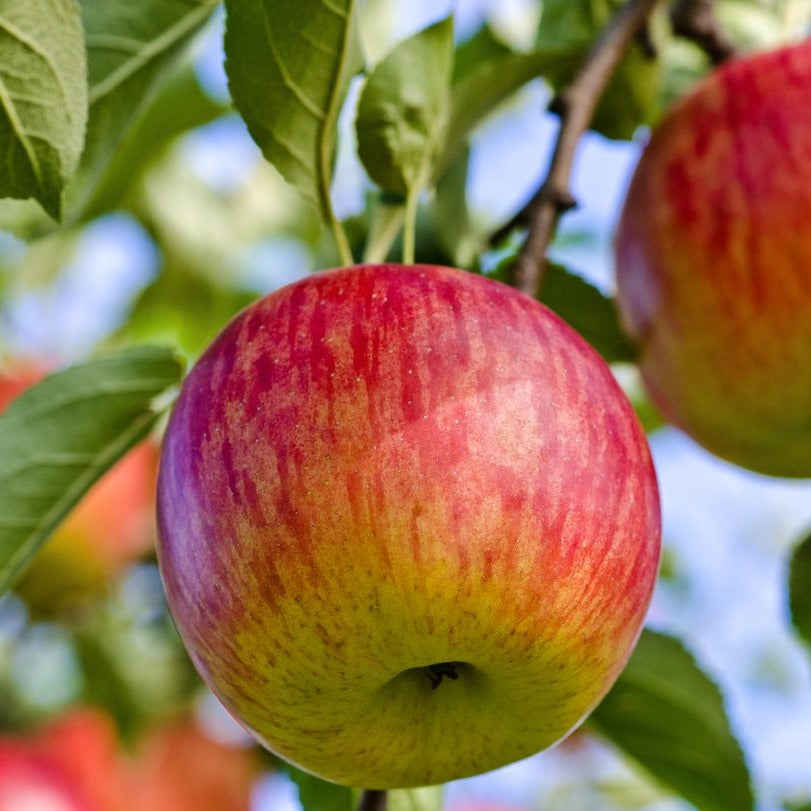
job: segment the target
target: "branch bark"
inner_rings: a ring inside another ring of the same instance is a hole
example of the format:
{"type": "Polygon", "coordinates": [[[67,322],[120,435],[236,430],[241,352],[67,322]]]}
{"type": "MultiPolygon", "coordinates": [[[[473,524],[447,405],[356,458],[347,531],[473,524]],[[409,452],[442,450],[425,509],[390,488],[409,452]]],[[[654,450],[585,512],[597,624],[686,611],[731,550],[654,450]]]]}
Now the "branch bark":
{"type": "Polygon", "coordinates": [[[358,811],[386,811],[387,807],[387,792],[384,790],[365,790],[361,799],[358,811]]]}
{"type": "Polygon", "coordinates": [[[635,38],[644,28],[651,12],[658,0],[627,0],[594,43],[582,66],[572,81],[554,101],[552,109],[561,116],[561,124],[546,178],[528,206],[530,217],[530,230],[512,271],[512,285],[534,297],[537,293],[542,281],[547,251],[561,214],[576,205],[570,189],[570,178],[574,157],[579,140],[590,124],[600,97],[612,75],[635,38]]]}
{"type": "Polygon", "coordinates": [[[693,41],[705,51],[716,66],[736,54],[736,48],[719,24],[714,12],[715,0],[676,0],[670,12],[671,25],[675,34],[693,41]]]}

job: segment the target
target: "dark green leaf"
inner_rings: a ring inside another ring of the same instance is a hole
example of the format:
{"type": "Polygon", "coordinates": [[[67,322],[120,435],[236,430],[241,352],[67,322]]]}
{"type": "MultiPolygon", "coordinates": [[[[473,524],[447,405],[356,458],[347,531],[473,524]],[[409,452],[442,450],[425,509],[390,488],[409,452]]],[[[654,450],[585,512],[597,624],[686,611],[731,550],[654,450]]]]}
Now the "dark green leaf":
{"type": "Polygon", "coordinates": [[[291,765],[285,763],[285,769],[297,788],[300,802],[304,811],[355,811],[357,804],[356,795],[352,789],[322,780],[291,765]]]}
{"type": "Polygon", "coordinates": [[[378,64],[369,77],[359,102],[357,121],[358,153],[370,177],[385,191],[405,195],[427,184],[437,156],[443,145],[448,121],[453,49],[453,27],[451,18],[446,18],[402,42],[378,64]]]}
{"type": "Polygon", "coordinates": [[[482,63],[491,60],[503,57],[513,52],[509,46],[497,37],[490,25],[485,24],[472,36],[458,45],[454,53],[453,76],[453,82],[456,83],[469,74],[482,63]]]}
{"type": "Polygon", "coordinates": [[[693,658],[677,639],[658,633],[645,631],[625,669],[612,689],[590,718],[589,724],[641,765],[657,779],[693,804],[700,811],[750,811],[754,805],[749,775],[741,748],[731,732],[719,689],[698,667],[693,658]]]}
{"type": "Polygon", "coordinates": [[[172,71],[190,41],[208,20],[217,4],[216,0],[81,0],[87,45],[90,92],[90,109],[85,150],[76,182],[71,185],[69,202],[72,213],[83,211],[103,178],[117,149],[172,71]]]}
{"type": "MultiPolygon", "coordinates": [[[[635,360],[636,350],[621,328],[616,307],[612,299],[606,297],[595,287],[581,277],[551,262],[547,263],[540,296],[540,300],[577,330],[609,363],[635,360]]],[[[510,265],[514,262],[514,257],[508,257],[488,276],[506,282],[510,265]]]]}
{"type": "Polygon", "coordinates": [[[811,533],[795,547],[791,558],[789,573],[789,603],[791,618],[795,628],[807,643],[811,645],[811,533]]]}
{"type": "Polygon", "coordinates": [[[274,3],[270,0],[226,0],[226,69],[233,99],[251,134],[265,156],[287,180],[318,206],[325,220],[330,221],[333,216],[329,195],[338,116],[351,78],[363,65],[356,33],[354,0],[299,0],[294,3],[274,3]]]}
{"type": "Polygon", "coordinates": [[[147,433],[167,404],[159,402],[179,380],[182,366],[170,351],[153,347],[140,347],[79,365],[49,377],[24,392],[0,416],[0,594],[7,589],[28,564],[47,537],[96,480],[147,433]]]}
{"type": "Polygon", "coordinates": [[[0,197],[36,198],[53,219],[61,217],[61,195],[64,185],[76,169],[83,147],[88,104],[86,59],[80,11],[76,0],[4,0],[0,9],[0,152],[4,156],[0,168],[0,197]]]}
{"type": "Polygon", "coordinates": [[[549,263],[544,280],[540,300],[557,313],[581,334],[608,362],[631,361],[636,357],[636,350],[621,328],[614,302],[605,296],[595,287],[579,276],[557,265],[549,263]]]}

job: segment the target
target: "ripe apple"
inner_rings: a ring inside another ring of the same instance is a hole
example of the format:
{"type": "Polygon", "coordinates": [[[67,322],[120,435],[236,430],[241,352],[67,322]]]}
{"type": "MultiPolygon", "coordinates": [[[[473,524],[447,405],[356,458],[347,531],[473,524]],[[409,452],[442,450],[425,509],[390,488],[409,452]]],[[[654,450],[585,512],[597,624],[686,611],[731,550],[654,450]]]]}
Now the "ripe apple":
{"type": "Polygon", "coordinates": [[[124,802],[126,794],[118,761],[117,737],[111,719],[96,710],[77,708],[44,727],[34,735],[0,738],[0,811],[129,811],[124,802]]]}
{"type": "MultiPolygon", "coordinates": [[[[154,543],[154,498],[159,450],[153,442],[147,440],[131,451],[94,486],[60,526],[15,587],[36,615],[51,615],[71,606],[88,595],[99,591],[125,566],[150,550],[154,543]]],[[[0,374],[0,413],[10,401],[39,380],[45,373],[44,365],[22,363],[0,374]]]]}
{"type": "Polygon", "coordinates": [[[190,718],[180,718],[166,722],[148,731],[139,741],[135,755],[130,764],[129,811],[183,811],[190,808],[196,811],[249,811],[251,803],[251,788],[257,768],[250,749],[225,745],[208,737],[190,718]]]}
{"type": "Polygon", "coordinates": [[[641,348],[640,366],[648,391],[667,417],[712,452],[735,463],[763,473],[789,477],[811,477],[811,150],[811,42],[739,59],[722,66],[675,106],[651,137],[634,174],[620,220],[616,242],[618,300],[622,318],[641,348]]]}
{"type": "Polygon", "coordinates": [[[378,789],[438,783],[492,769],[550,746],[577,725],[600,700],[624,665],[637,638],[657,572],[660,542],[659,496],[645,436],[607,366],[584,340],[544,306],[497,282],[446,267],[381,265],[352,267],[310,276],[253,304],[233,320],[204,354],[185,382],[165,435],[158,485],[158,552],[171,610],[197,668],[228,709],[272,751],[309,771],[346,785],[378,789]]]}

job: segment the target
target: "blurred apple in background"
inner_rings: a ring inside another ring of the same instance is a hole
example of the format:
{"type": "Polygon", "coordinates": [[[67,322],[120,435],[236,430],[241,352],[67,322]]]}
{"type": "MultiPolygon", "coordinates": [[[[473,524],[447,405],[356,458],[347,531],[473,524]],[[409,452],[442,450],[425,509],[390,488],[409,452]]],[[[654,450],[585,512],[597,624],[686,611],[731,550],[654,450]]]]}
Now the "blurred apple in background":
{"type": "Polygon", "coordinates": [[[157,728],[147,733],[139,743],[131,769],[131,811],[182,811],[186,809],[197,811],[249,811],[251,786],[257,771],[257,764],[249,748],[226,745],[210,738],[191,720],[181,719],[157,728]]]}
{"type": "Polygon", "coordinates": [[[125,804],[126,792],[120,767],[117,739],[112,721],[99,711],[78,708],[31,735],[0,738],[0,811],[129,811],[125,804]]]}
{"type": "Polygon", "coordinates": [[[666,416],[710,451],[733,462],[761,473],[790,477],[811,477],[811,196],[811,40],[797,46],[733,60],[717,70],[671,110],[653,134],[633,176],[619,225],[616,243],[618,302],[625,324],[639,345],[641,373],[652,398],[666,416]]]}
{"type": "MultiPolygon", "coordinates": [[[[93,487],[52,536],[15,588],[35,615],[51,616],[74,605],[89,595],[98,594],[124,566],[148,553],[154,546],[154,497],[158,458],[158,447],[148,439],[132,450],[93,487]]],[[[12,400],[45,374],[46,364],[26,360],[0,373],[0,412],[12,400]]]]}
{"type": "Polygon", "coordinates": [[[249,811],[252,783],[258,771],[252,749],[232,746],[212,740],[189,718],[183,717],[155,726],[138,738],[132,752],[123,751],[112,718],[97,710],[81,708],[69,712],[31,734],[0,737],[0,811],[188,811],[249,811]]]}

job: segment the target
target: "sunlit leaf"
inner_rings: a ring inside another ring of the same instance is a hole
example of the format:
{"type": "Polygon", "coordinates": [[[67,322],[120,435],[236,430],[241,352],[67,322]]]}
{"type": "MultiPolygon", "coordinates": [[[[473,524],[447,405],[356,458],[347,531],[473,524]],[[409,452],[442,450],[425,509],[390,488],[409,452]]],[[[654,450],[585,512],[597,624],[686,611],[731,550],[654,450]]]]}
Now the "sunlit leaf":
{"type": "Polygon", "coordinates": [[[451,18],[446,18],[400,43],[373,70],[360,98],[357,119],[358,153],[369,175],[383,190],[404,195],[424,186],[429,178],[446,133],[451,84],[453,45],[453,27],[451,18]]]}
{"type": "Polygon", "coordinates": [[[643,767],[658,780],[689,801],[700,811],[750,811],[754,805],[749,775],[741,748],[731,731],[719,689],[701,669],[677,639],[659,633],[645,631],[625,669],[612,689],[590,718],[589,724],[643,767]]]}
{"type": "Polygon", "coordinates": [[[226,69],[234,103],[246,122],[250,133],[266,157],[291,184],[317,205],[326,222],[334,217],[329,196],[338,117],[351,77],[363,66],[357,39],[354,0],[299,0],[294,3],[274,3],[269,0],[226,0],[226,69]]]}
{"type": "Polygon", "coordinates": [[[27,390],[0,415],[0,593],[9,587],[64,517],[93,483],[149,431],[166,405],[160,398],[179,382],[182,367],[172,352],[154,347],[131,348],[111,356],[87,362],[51,376],[27,390]]]}
{"type": "Polygon", "coordinates": [[[412,789],[406,789],[391,791],[388,798],[388,811],[442,811],[443,803],[443,790],[440,786],[412,789]]]}
{"type": "Polygon", "coordinates": [[[80,11],[76,0],[5,0],[0,6],[0,152],[4,156],[0,168],[0,197],[36,198],[55,220],[61,216],[61,191],[77,167],[83,146],[87,116],[87,71],[80,11]]]}

